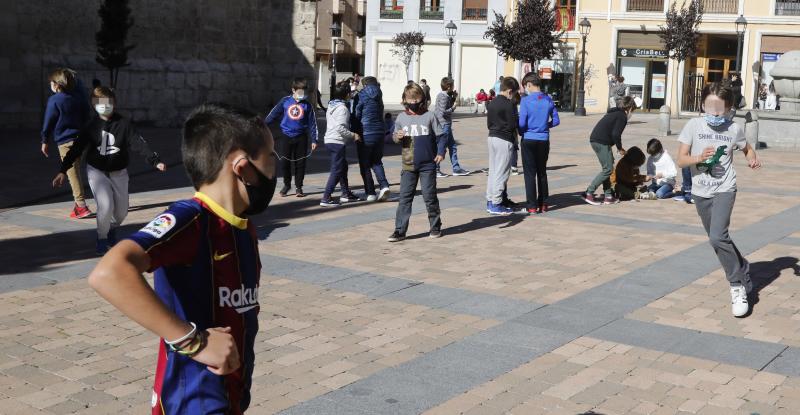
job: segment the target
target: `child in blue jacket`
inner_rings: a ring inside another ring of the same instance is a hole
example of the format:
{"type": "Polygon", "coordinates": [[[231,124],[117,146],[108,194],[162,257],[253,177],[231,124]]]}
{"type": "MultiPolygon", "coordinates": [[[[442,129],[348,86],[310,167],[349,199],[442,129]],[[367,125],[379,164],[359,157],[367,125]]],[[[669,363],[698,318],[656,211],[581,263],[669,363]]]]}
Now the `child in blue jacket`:
{"type": "Polygon", "coordinates": [[[523,79],[523,85],[528,94],[521,102],[519,116],[519,132],[522,137],[520,148],[522,153],[523,167],[526,191],[528,213],[542,214],[548,210],[547,200],[549,193],[546,169],[550,149],[549,134],[549,129],[558,126],[560,122],[558,114],[552,99],[541,91],[541,80],[536,73],[527,73],[523,79]]]}
{"type": "Polygon", "coordinates": [[[270,111],[265,120],[266,125],[270,125],[280,118],[280,133],[276,139],[276,143],[282,163],[282,172],[284,185],[279,194],[284,198],[290,189],[292,177],[292,163],[294,163],[294,173],[297,197],[305,197],[302,189],[306,165],[306,159],[311,155],[308,151],[308,137],[311,137],[311,152],[317,148],[318,135],[315,112],[313,106],[306,98],[307,82],[304,78],[294,78],[292,85],[292,95],[282,98],[274,108],[270,111]]]}

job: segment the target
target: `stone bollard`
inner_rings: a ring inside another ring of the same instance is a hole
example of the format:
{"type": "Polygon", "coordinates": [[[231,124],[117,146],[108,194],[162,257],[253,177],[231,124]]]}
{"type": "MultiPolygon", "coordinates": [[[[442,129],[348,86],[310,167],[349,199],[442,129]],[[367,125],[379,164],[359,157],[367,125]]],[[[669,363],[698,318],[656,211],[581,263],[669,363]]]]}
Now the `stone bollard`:
{"type": "Polygon", "coordinates": [[[751,146],[753,148],[757,150],[759,147],[759,130],[758,111],[748,111],[745,115],[745,134],[747,141],[751,146]]]}
{"type": "Polygon", "coordinates": [[[662,136],[669,136],[671,133],[670,126],[670,122],[671,110],[669,106],[665,105],[660,107],[659,114],[659,131],[662,136]]]}

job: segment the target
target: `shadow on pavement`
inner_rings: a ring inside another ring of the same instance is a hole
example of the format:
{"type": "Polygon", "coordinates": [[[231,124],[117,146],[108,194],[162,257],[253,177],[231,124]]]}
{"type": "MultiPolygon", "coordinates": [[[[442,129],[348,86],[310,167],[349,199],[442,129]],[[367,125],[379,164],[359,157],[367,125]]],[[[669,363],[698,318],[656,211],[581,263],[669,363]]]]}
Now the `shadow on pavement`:
{"type": "MultiPolygon", "coordinates": [[[[520,214],[505,216],[489,216],[472,219],[471,222],[450,227],[442,227],[443,237],[451,236],[479,230],[499,225],[500,229],[514,226],[522,222],[528,216],[520,214]]],[[[408,236],[406,240],[420,239],[428,236],[428,232],[408,236]]]]}
{"type": "Polygon", "coordinates": [[[750,264],[750,272],[753,285],[753,289],[750,295],[750,300],[752,304],[748,313],[745,317],[750,315],[754,310],[756,305],[759,301],[759,295],[760,291],[768,286],[778,278],[783,270],[788,269],[793,269],[795,276],[800,277],[800,265],[798,265],[798,258],[794,257],[781,257],[768,261],[755,262],[750,264]]]}

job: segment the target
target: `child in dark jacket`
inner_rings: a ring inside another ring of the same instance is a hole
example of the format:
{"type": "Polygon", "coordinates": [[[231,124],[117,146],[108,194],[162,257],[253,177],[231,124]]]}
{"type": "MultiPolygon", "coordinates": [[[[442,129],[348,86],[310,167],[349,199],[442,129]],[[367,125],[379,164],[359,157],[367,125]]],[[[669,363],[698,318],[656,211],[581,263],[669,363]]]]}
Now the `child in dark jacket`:
{"type": "Polygon", "coordinates": [[[96,87],[92,93],[92,99],[98,116],[87,124],[64,157],[60,171],[53,180],[53,187],[59,187],[64,183],[68,169],[73,168],[74,162],[85,154],[87,162],[87,174],[90,186],[97,205],[97,254],[103,254],[117,242],[115,229],[122,224],[127,215],[129,205],[128,184],[129,178],[127,170],[130,151],[135,150],[146,158],[147,162],[161,171],[166,171],[166,166],[155,152],[151,151],[147,143],[131,124],[129,120],[114,111],[115,97],[113,91],[106,87],[96,87]]]}
{"type": "Polygon", "coordinates": [[[624,97],[619,102],[619,106],[611,109],[595,126],[590,136],[590,143],[600,163],[602,169],[588,187],[582,198],[588,203],[594,205],[617,203],[610,179],[614,166],[614,160],[612,149],[615,145],[621,157],[625,155],[625,150],[622,145],[621,136],[636,107],[633,97],[624,97]],[[605,195],[603,201],[598,201],[593,193],[602,183],[605,195]]]}
{"type": "Polygon", "coordinates": [[[638,190],[645,182],[647,178],[645,175],[640,174],[640,167],[645,164],[646,158],[644,152],[639,148],[635,146],[629,149],[617,164],[610,178],[611,181],[618,198],[623,201],[634,199],[638,190]]]}
{"type": "Polygon", "coordinates": [[[383,140],[385,133],[385,124],[382,118],[384,113],[384,106],[382,98],[382,92],[375,77],[369,76],[362,79],[363,88],[358,94],[358,101],[355,107],[355,116],[361,128],[363,140],[357,142],[357,147],[360,171],[364,184],[367,201],[384,201],[388,199],[390,193],[389,184],[386,177],[382,161],[384,147],[383,140]],[[372,176],[373,171],[378,184],[380,193],[376,194],[375,183],[372,176]]]}
{"type": "Polygon", "coordinates": [[[547,199],[549,195],[549,189],[546,168],[550,150],[549,129],[560,125],[558,114],[552,99],[541,91],[541,80],[536,73],[527,73],[523,79],[522,84],[528,94],[521,102],[519,114],[519,132],[522,137],[521,146],[527,201],[527,212],[540,214],[548,211],[547,199]]]}
{"type": "MultiPolygon", "coordinates": [[[[88,99],[73,71],[66,68],[58,68],[49,75],[49,88],[55,94],[48,98],[41,135],[41,151],[45,157],[49,157],[48,146],[48,141],[51,137],[56,143],[62,161],[76,139],[80,131],[89,119],[88,99]]],[[[69,217],[76,218],[84,218],[92,214],[85,201],[82,178],[78,171],[81,163],[80,158],[76,158],[66,171],[75,203],[69,217]]]]}
{"type": "Polygon", "coordinates": [[[389,242],[404,241],[412,210],[412,204],[418,182],[421,182],[422,195],[426,205],[430,227],[429,237],[436,238],[441,237],[441,223],[439,203],[436,192],[436,176],[437,164],[443,160],[447,138],[442,127],[433,113],[427,110],[424,90],[417,84],[413,83],[406,86],[403,93],[403,104],[406,110],[398,115],[395,124],[394,141],[402,144],[402,168],[399,201],[396,215],[395,230],[388,239],[389,242]]]}
{"type": "Polygon", "coordinates": [[[487,203],[487,213],[494,215],[508,215],[513,213],[513,209],[503,204],[507,199],[505,192],[510,175],[518,125],[518,116],[514,96],[517,92],[519,85],[515,78],[505,77],[501,83],[501,91],[497,98],[490,102],[488,106],[487,125],[489,132],[488,140],[489,160],[489,166],[486,195],[487,203]]]}
{"type": "Polygon", "coordinates": [[[276,143],[282,163],[282,172],[284,185],[278,194],[285,198],[291,186],[292,174],[292,163],[294,163],[294,173],[297,197],[305,197],[302,189],[305,173],[306,159],[309,155],[308,150],[308,137],[311,137],[311,151],[316,150],[318,139],[318,133],[315,114],[313,106],[306,98],[307,82],[304,78],[295,78],[292,84],[292,95],[282,98],[266,117],[265,123],[269,125],[280,119],[280,133],[276,139],[276,143]]]}

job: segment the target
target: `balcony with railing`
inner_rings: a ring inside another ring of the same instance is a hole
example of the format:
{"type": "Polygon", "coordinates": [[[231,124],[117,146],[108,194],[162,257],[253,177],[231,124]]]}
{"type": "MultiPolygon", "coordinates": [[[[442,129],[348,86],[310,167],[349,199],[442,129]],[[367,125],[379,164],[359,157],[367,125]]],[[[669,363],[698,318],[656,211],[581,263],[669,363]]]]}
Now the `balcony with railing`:
{"type": "Polygon", "coordinates": [[[709,14],[738,14],[738,0],[701,0],[703,5],[704,13],[709,14]]]}
{"type": "Polygon", "coordinates": [[[575,31],[575,24],[576,10],[574,6],[571,7],[567,6],[557,6],[555,10],[556,16],[556,31],[575,31]]]}
{"type": "Polygon", "coordinates": [[[664,8],[664,0],[627,0],[627,11],[632,12],[663,12],[664,8]]]}
{"type": "Polygon", "coordinates": [[[488,5],[488,0],[463,0],[462,6],[462,20],[467,21],[487,21],[488,5]]]}
{"type": "Polygon", "coordinates": [[[775,14],[783,16],[800,16],[800,0],[776,0],[775,7],[775,14]]]}
{"type": "Polygon", "coordinates": [[[380,15],[380,19],[390,19],[403,20],[403,12],[404,4],[403,0],[382,0],[381,3],[380,15]]]}
{"type": "Polygon", "coordinates": [[[444,5],[440,1],[424,0],[420,0],[420,20],[443,20],[444,16],[444,5]]]}

